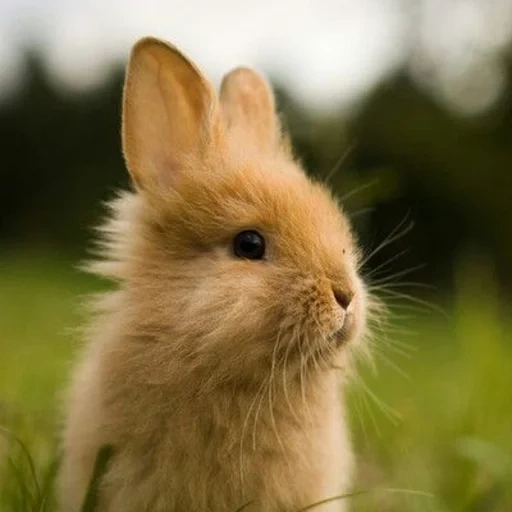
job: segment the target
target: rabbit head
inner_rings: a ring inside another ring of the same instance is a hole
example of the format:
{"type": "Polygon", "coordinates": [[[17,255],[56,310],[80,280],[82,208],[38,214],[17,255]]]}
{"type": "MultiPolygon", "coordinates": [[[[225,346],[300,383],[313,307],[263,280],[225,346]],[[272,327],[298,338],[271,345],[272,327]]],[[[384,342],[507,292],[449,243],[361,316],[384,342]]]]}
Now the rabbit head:
{"type": "Polygon", "coordinates": [[[125,295],[125,312],[133,337],[166,347],[175,362],[191,372],[203,368],[221,382],[232,378],[254,380],[277,364],[286,364],[292,374],[303,362],[318,370],[340,364],[346,351],[360,339],[365,326],[366,292],[358,271],[359,252],[346,216],[325,186],[308,178],[293,156],[287,138],[282,133],[271,89],[260,75],[247,68],[237,68],[224,77],[219,96],[201,72],[176,47],[148,37],[134,46],[127,73],[123,110],[123,152],[136,192],[124,195],[115,203],[113,220],[105,227],[108,257],[96,267],[98,271],[120,281],[125,295]]]}

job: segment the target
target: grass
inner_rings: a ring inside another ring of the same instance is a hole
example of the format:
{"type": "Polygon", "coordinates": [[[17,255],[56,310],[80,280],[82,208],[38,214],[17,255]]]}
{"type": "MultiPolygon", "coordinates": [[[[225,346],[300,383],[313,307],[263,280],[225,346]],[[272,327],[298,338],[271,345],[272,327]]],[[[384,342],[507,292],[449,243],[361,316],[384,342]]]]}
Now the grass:
{"type": "MultiPolygon", "coordinates": [[[[361,372],[365,384],[353,385],[348,396],[360,472],[353,492],[349,497],[354,512],[397,512],[509,512],[512,508],[512,327],[503,314],[504,306],[496,297],[489,265],[472,262],[458,265],[456,291],[446,316],[436,313],[425,313],[402,323],[416,335],[396,335],[393,340],[401,344],[386,345],[382,356],[376,358],[377,372],[368,367],[361,372]],[[401,346],[405,341],[413,350],[401,346]]],[[[64,388],[78,337],[71,329],[81,323],[78,307],[80,295],[100,289],[102,284],[73,270],[68,263],[46,257],[17,258],[4,256],[0,261],[0,424],[10,430],[0,436],[0,511],[5,512],[54,511],[53,485],[58,459],[56,437],[59,427],[60,392],[64,388]]]]}

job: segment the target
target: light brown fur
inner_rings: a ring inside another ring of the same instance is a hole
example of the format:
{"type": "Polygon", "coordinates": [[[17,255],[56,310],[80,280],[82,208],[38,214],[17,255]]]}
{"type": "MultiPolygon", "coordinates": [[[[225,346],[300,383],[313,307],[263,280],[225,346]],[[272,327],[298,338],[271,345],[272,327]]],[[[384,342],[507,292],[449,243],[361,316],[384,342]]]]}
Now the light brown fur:
{"type": "MultiPolygon", "coordinates": [[[[252,500],[246,511],[293,512],[309,504],[345,492],[350,484],[353,463],[341,394],[350,351],[365,329],[366,293],[357,272],[358,253],[347,221],[324,186],[310,181],[293,158],[275,115],[273,95],[263,79],[251,70],[241,68],[226,76],[219,99],[202,74],[177,49],[150,38],[139,42],[132,53],[125,91],[123,138],[126,161],[138,191],[121,195],[112,205],[112,217],[103,229],[102,257],[90,270],[119,282],[118,290],[105,295],[96,305],[96,315],[81,364],[74,377],[68,406],[61,479],[61,503],[63,512],[79,512],[99,448],[110,443],[115,451],[102,483],[99,512],[232,512],[252,500]],[[267,238],[266,259],[258,262],[233,256],[232,238],[245,229],[256,229],[267,238]],[[334,290],[353,298],[347,312],[335,301],[334,290]]],[[[324,505],[317,510],[342,510],[346,503],[341,501],[324,505]]]]}

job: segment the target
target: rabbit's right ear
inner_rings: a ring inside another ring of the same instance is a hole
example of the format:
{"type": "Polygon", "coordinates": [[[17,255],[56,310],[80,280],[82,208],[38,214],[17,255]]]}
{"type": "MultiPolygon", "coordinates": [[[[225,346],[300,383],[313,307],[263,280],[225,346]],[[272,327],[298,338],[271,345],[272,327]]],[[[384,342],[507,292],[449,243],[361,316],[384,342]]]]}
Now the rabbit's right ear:
{"type": "Polygon", "coordinates": [[[275,150],[282,142],[282,137],[280,125],[277,115],[274,96],[272,90],[266,80],[251,68],[239,67],[228,73],[221,82],[220,99],[223,115],[230,131],[237,131],[242,134],[244,139],[259,150],[275,150]]]}
{"type": "Polygon", "coordinates": [[[219,109],[215,91],[195,65],[173,46],[155,38],[144,38],[133,47],[128,67],[124,89],[122,133],[123,150],[128,169],[136,186],[143,189],[172,185],[188,162],[201,155],[206,147],[219,136],[219,109]]]}

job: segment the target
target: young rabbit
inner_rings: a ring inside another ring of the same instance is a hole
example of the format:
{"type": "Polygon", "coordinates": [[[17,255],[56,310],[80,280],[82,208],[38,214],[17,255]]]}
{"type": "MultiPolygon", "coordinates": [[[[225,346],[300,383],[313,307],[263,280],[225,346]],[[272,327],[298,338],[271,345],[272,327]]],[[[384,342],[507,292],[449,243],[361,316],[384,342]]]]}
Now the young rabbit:
{"type": "MultiPolygon", "coordinates": [[[[133,47],[125,83],[122,128],[124,155],[136,192],[122,193],[112,205],[112,217],[103,229],[102,260],[92,264],[90,269],[119,283],[118,289],[99,300],[84,359],[73,380],[64,438],[64,456],[60,482],[61,507],[64,512],[80,511],[99,449],[110,444],[114,453],[102,478],[98,498],[98,512],[234,512],[247,504],[246,511],[291,512],[347,491],[351,479],[353,461],[340,390],[350,367],[348,355],[364,332],[367,303],[365,289],[358,273],[358,253],[349,224],[325,186],[310,180],[293,157],[276,115],[273,95],[265,80],[249,68],[237,68],[224,77],[219,96],[194,64],[172,45],[147,37],[133,47]]],[[[346,499],[317,506],[318,511],[346,510],[346,499]]]]}

